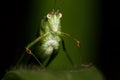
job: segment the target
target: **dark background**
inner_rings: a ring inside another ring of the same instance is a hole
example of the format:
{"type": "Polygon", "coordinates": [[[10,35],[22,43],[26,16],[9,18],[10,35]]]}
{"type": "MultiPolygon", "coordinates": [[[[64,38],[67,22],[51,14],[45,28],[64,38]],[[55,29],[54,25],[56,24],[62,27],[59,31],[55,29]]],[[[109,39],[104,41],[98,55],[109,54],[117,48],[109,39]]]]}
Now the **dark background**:
{"type": "Polygon", "coordinates": [[[102,21],[102,30],[101,34],[102,32],[101,38],[102,36],[101,43],[101,51],[100,56],[101,54],[100,59],[101,69],[104,73],[108,80],[120,80],[120,65],[119,61],[120,45],[119,47],[120,43],[119,41],[120,41],[119,37],[120,33],[120,30],[119,25],[120,27],[119,20],[119,12],[118,10],[119,6],[117,1],[111,0],[103,0],[102,6],[103,4],[102,11],[103,18],[102,21]]]}
{"type": "MultiPolygon", "coordinates": [[[[29,4],[27,0],[21,0],[13,1],[15,0],[12,0],[8,1],[4,1],[0,2],[0,40],[0,77],[2,78],[7,70],[11,65],[12,64],[14,64],[16,59],[18,55],[15,54],[21,53],[23,49],[19,49],[19,47],[24,47],[27,41],[26,42],[27,33],[25,36],[26,30],[27,32],[26,24],[29,12],[29,7],[28,9],[29,4]]],[[[119,66],[120,68],[119,56],[118,54],[120,53],[119,48],[120,50],[119,43],[119,35],[120,31],[119,27],[118,14],[119,8],[118,10],[119,5],[117,5],[118,3],[112,0],[106,1],[108,0],[103,0],[101,4],[102,6],[101,16],[102,18],[101,24],[102,29],[100,33],[101,40],[100,41],[100,51],[99,64],[97,65],[103,73],[107,80],[119,80],[120,78],[120,71],[119,66]]]]}

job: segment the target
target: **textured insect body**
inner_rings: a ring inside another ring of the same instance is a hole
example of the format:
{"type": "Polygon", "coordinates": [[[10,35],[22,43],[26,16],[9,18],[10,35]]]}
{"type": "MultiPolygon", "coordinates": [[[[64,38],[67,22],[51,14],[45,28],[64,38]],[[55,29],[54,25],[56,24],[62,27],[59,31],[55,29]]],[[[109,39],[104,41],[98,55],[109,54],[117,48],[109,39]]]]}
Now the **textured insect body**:
{"type": "Polygon", "coordinates": [[[42,64],[47,58],[49,58],[48,63],[47,61],[46,66],[51,62],[58,53],[59,48],[61,40],[61,36],[60,38],[61,32],[60,19],[62,16],[61,12],[60,14],[59,11],[55,12],[54,11],[52,12],[47,14],[47,15],[41,22],[40,35],[43,36],[45,36],[40,40],[41,44],[38,48],[40,53],[39,52],[41,59],[42,64]]]}
{"type": "Polygon", "coordinates": [[[60,36],[61,34],[60,17],[61,19],[62,15],[62,14],[57,11],[58,12],[53,12],[55,11],[52,12],[47,14],[47,17],[46,15],[45,19],[42,20],[41,25],[42,23],[41,28],[40,35],[45,35],[44,38],[41,39],[42,44],[41,47],[44,53],[44,54],[48,55],[52,54],[54,50],[58,50],[59,48],[59,44],[61,40],[60,36]]]}

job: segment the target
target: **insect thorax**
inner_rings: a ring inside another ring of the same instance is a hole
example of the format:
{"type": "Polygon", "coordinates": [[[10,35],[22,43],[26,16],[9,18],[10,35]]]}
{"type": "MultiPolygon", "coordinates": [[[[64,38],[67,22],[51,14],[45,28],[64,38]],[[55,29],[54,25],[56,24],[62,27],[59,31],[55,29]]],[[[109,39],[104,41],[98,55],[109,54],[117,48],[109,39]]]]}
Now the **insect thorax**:
{"type": "Polygon", "coordinates": [[[58,50],[59,48],[59,44],[61,40],[60,36],[61,34],[60,17],[61,19],[62,15],[62,14],[57,11],[58,12],[52,12],[47,14],[47,15],[42,21],[41,31],[41,35],[47,35],[42,39],[42,43],[41,47],[42,45],[42,49],[44,52],[44,54],[52,54],[53,50],[58,50]]]}

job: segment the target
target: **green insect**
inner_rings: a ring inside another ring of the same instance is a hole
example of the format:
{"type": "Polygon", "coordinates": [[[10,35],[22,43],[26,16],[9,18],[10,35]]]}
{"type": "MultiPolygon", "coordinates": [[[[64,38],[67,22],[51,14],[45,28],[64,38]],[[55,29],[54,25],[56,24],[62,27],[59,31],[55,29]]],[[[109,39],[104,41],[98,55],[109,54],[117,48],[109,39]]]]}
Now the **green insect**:
{"type": "Polygon", "coordinates": [[[80,47],[80,41],[79,41],[76,39],[72,37],[68,34],[61,31],[61,23],[62,13],[57,10],[58,11],[53,10],[53,11],[48,13],[41,21],[41,23],[39,35],[37,38],[26,46],[26,51],[24,51],[28,54],[32,55],[42,67],[47,67],[53,60],[57,55],[59,51],[60,44],[62,44],[62,47],[67,57],[72,65],[74,65],[73,61],[72,60],[68,54],[67,50],[66,50],[64,42],[62,37],[66,36],[71,38],[77,42],[77,46],[80,47]],[[34,48],[37,50],[36,53],[32,53],[35,52],[29,49],[35,45],[36,44],[38,45],[34,48]],[[37,57],[39,56],[40,58],[37,57]]]}

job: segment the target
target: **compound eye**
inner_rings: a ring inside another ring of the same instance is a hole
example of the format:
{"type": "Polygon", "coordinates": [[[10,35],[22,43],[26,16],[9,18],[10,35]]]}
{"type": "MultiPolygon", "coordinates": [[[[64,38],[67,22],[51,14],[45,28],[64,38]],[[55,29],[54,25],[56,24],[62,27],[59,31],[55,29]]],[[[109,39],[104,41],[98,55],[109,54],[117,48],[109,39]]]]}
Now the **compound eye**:
{"type": "Polygon", "coordinates": [[[62,13],[59,12],[58,15],[60,19],[62,17],[62,13]]]}
{"type": "Polygon", "coordinates": [[[51,18],[51,13],[48,13],[47,16],[48,19],[51,18]]]}

